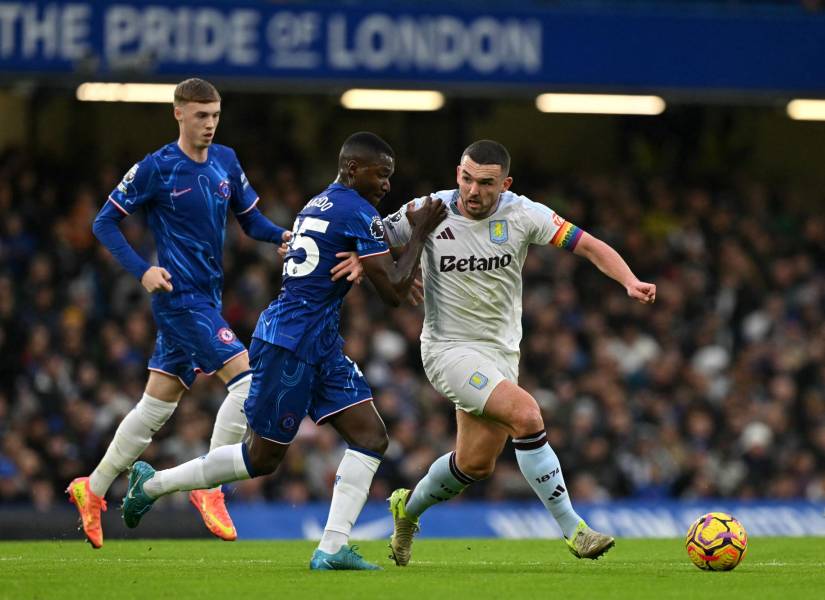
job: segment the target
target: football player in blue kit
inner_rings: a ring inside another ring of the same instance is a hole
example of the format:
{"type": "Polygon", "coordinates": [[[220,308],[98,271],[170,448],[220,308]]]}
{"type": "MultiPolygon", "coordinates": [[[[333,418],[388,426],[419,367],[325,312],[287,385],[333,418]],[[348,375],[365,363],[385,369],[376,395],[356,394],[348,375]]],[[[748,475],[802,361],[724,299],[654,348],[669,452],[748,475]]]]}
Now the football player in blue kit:
{"type": "Polygon", "coordinates": [[[394,264],[384,237],[383,222],[375,207],[390,188],[390,178],[394,170],[394,154],[389,145],[373,133],[363,132],[351,135],[340,149],[337,180],[307,203],[295,220],[292,240],[285,259],[282,292],[260,316],[250,348],[253,381],[244,409],[252,432],[246,442],[214,449],[204,456],[173,468],[157,472],[145,462],[134,463],[123,507],[124,521],[134,528],[158,497],[175,491],[200,489],[275,472],[306,414],[317,423],[330,423],[349,444],[337,472],[329,516],[321,542],[311,558],[310,569],[379,569],[362,558],[348,542],[351,529],[362,508],[388,442],[385,425],[373,405],[371,391],[358,366],[343,354],[339,328],[341,304],[352,283],[330,277],[338,253],[355,250],[366,274],[384,302],[395,307],[411,292],[426,236],[446,217],[446,208],[440,200],[427,200],[406,215],[412,226],[412,236],[406,251],[394,264]]]}
{"type": "MultiPolygon", "coordinates": [[[[228,393],[216,417],[210,448],[239,443],[247,429],[243,408],[252,380],[246,349],[220,314],[223,273],[222,257],[227,214],[231,210],[249,237],[278,245],[292,238],[290,232],[271,223],[256,207],[258,199],[231,148],[212,143],[220,117],[221,99],[213,84],[200,79],[186,79],[174,91],[174,115],[179,125],[179,139],[146,156],[129,170],[97,215],[93,227],[94,233],[128,272],[135,276],[152,296],[152,309],[158,330],[154,352],[149,362],[149,376],[144,395],[119,426],[102,460],[89,477],[78,477],[70,483],[67,492],[80,513],[84,532],[94,549],[103,544],[100,514],[106,507],[104,497],[115,478],[140,456],[154,435],[171,416],[184,391],[190,387],[198,372],[217,373],[228,393]],[[121,220],[143,208],[157,247],[158,265],[150,265],[132,249],[117,226],[121,220]]],[[[211,532],[224,540],[234,540],[237,534],[226,509],[221,488],[191,492],[190,496],[211,532]]]]}

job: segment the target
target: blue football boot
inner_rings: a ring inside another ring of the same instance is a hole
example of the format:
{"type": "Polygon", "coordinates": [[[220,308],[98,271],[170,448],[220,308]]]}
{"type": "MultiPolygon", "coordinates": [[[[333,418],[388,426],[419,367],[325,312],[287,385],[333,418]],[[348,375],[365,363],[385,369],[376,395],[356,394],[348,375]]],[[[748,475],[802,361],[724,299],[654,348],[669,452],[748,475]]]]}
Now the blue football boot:
{"type": "Polygon", "coordinates": [[[153,477],[156,470],[147,463],[143,461],[138,461],[132,466],[129,476],[127,493],[123,500],[122,509],[123,519],[127,527],[134,528],[138,525],[143,515],[147,513],[151,508],[156,499],[149,496],[143,489],[144,484],[153,477]]]}
{"type": "Polygon", "coordinates": [[[380,566],[368,562],[360,555],[356,552],[357,546],[344,545],[335,554],[329,554],[318,549],[315,550],[311,558],[310,565],[310,570],[382,570],[380,566]]]}

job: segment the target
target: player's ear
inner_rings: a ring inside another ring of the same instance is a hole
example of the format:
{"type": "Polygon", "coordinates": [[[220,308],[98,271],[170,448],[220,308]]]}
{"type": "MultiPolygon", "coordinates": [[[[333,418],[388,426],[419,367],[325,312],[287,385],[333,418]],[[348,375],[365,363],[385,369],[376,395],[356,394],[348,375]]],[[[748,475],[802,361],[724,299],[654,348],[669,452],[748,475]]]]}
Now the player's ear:
{"type": "Polygon", "coordinates": [[[183,117],[183,107],[180,105],[174,105],[173,111],[174,117],[178,122],[182,121],[183,117]]]}
{"type": "Polygon", "coordinates": [[[513,182],[513,178],[509,176],[503,180],[501,189],[501,193],[505,192],[509,189],[513,182]]]}
{"type": "Polygon", "coordinates": [[[460,164],[456,167],[456,180],[460,185],[461,179],[461,170],[462,168],[460,164]]]}
{"type": "Polygon", "coordinates": [[[357,161],[353,159],[349,159],[346,164],[346,172],[351,183],[354,178],[359,166],[357,161]]]}

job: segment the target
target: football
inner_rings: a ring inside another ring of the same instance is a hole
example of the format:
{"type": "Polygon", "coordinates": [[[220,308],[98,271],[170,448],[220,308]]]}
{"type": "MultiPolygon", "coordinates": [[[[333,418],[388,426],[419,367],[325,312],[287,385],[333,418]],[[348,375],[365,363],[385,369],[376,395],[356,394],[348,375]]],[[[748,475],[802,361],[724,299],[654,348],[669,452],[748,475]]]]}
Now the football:
{"type": "Polygon", "coordinates": [[[747,548],[747,534],[741,523],[731,515],[719,512],[712,512],[699,517],[690,527],[687,533],[685,543],[690,560],[701,570],[726,571],[734,569],[744,558],[747,548]]]}

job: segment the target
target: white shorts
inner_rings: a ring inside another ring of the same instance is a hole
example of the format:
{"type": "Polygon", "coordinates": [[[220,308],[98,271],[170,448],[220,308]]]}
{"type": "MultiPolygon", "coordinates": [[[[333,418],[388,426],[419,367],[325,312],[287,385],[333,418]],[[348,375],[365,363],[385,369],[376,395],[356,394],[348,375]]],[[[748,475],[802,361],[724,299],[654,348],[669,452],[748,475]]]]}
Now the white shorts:
{"type": "Polygon", "coordinates": [[[438,392],[454,402],[457,408],[472,414],[481,415],[492,390],[505,379],[518,384],[519,352],[508,351],[502,348],[480,343],[439,342],[423,344],[421,350],[422,360],[426,374],[434,387],[438,392]]]}

